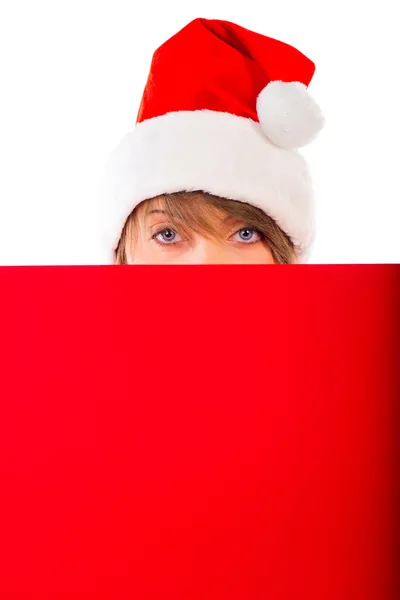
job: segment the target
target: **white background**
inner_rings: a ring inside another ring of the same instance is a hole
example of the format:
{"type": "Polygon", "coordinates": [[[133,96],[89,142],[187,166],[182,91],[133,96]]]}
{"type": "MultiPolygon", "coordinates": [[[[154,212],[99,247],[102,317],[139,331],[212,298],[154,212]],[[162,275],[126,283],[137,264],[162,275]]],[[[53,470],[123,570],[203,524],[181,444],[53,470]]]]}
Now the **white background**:
{"type": "Polygon", "coordinates": [[[134,125],[153,51],[192,19],[198,17],[225,19],[294,45],[316,63],[316,72],[308,90],[321,107],[326,118],[326,126],[317,141],[302,150],[312,170],[318,205],[317,221],[318,231],[310,263],[355,263],[400,262],[400,155],[398,139],[400,131],[400,46],[395,0],[363,1],[280,0],[273,2],[247,0],[242,2],[216,0],[155,2],[151,0],[62,0],[34,1],[2,0],[0,16],[0,265],[39,264],[95,264],[98,251],[96,223],[98,202],[97,181],[107,156],[134,125]]]}

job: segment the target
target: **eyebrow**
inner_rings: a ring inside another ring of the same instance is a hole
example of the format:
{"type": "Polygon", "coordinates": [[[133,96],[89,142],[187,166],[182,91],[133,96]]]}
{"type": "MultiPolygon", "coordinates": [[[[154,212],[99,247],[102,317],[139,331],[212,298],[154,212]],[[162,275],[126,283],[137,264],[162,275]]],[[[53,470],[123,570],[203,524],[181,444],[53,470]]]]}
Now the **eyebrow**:
{"type": "Polygon", "coordinates": [[[245,222],[245,220],[230,214],[228,214],[223,220],[224,223],[229,221],[238,222],[245,222]]]}
{"type": "Polygon", "coordinates": [[[145,214],[149,215],[155,213],[161,213],[166,214],[166,211],[159,209],[154,209],[145,214]]]}

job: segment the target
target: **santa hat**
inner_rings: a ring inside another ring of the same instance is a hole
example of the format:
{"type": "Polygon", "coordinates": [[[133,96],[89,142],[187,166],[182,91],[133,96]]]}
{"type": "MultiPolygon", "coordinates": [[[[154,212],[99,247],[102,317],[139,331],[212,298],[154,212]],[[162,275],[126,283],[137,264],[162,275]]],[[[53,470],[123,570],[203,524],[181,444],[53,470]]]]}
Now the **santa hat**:
{"type": "Polygon", "coordinates": [[[324,117],[307,89],[315,70],[315,64],[297,49],[285,43],[225,21],[196,18],[155,50],[135,125],[109,157],[106,166],[107,223],[103,238],[106,262],[115,262],[115,251],[124,223],[134,207],[142,201],[164,193],[199,190],[223,197],[252,204],[271,216],[294,243],[298,262],[306,262],[315,233],[314,198],[309,167],[297,149],[313,140],[324,126],[324,117]]]}

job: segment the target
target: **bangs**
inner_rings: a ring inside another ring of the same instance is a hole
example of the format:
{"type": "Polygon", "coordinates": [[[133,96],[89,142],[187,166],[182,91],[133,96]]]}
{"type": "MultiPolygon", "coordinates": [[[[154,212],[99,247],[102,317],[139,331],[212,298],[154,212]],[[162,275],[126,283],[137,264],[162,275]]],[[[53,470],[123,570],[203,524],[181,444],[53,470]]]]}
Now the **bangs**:
{"type": "Polygon", "coordinates": [[[220,219],[228,217],[229,214],[222,200],[216,197],[197,192],[180,192],[171,194],[164,194],[156,198],[146,201],[145,212],[147,214],[153,210],[157,209],[164,210],[173,225],[190,229],[208,238],[220,238],[222,234],[219,225],[220,219]]]}
{"type": "Polygon", "coordinates": [[[265,235],[269,235],[271,228],[278,227],[271,217],[258,208],[246,203],[213,195],[205,192],[182,192],[162,195],[146,201],[145,210],[146,214],[153,210],[158,209],[165,211],[172,223],[180,226],[184,225],[188,228],[206,237],[223,238],[223,233],[220,226],[221,219],[228,221],[237,221],[244,222],[246,226],[255,228],[265,235]]]}

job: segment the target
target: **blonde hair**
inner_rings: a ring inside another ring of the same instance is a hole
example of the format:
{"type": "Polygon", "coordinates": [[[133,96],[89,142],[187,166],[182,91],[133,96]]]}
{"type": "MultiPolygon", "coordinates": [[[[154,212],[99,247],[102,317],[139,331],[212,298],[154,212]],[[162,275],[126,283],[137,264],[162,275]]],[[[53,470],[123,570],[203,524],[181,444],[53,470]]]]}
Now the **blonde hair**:
{"type": "Polygon", "coordinates": [[[218,225],[215,216],[215,212],[221,212],[245,222],[247,226],[257,229],[262,234],[272,253],[275,263],[282,264],[296,263],[296,255],[294,245],[290,238],[277,224],[271,217],[258,208],[246,203],[224,198],[203,192],[188,192],[182,191],[158,196],[144,201],[134,208],[125,222],[115,254],[116,258],[115,264],[129,264],[130,250],[134,244],[134,235],[137,228],[137,223],[139,207],[145,210],[149,209],[151,201],[158,200],[162,203],[162,208],[168,215],[172,223],[180,221],[185,223],[187,227],[211,237],[219,237],[218,225]]]}

